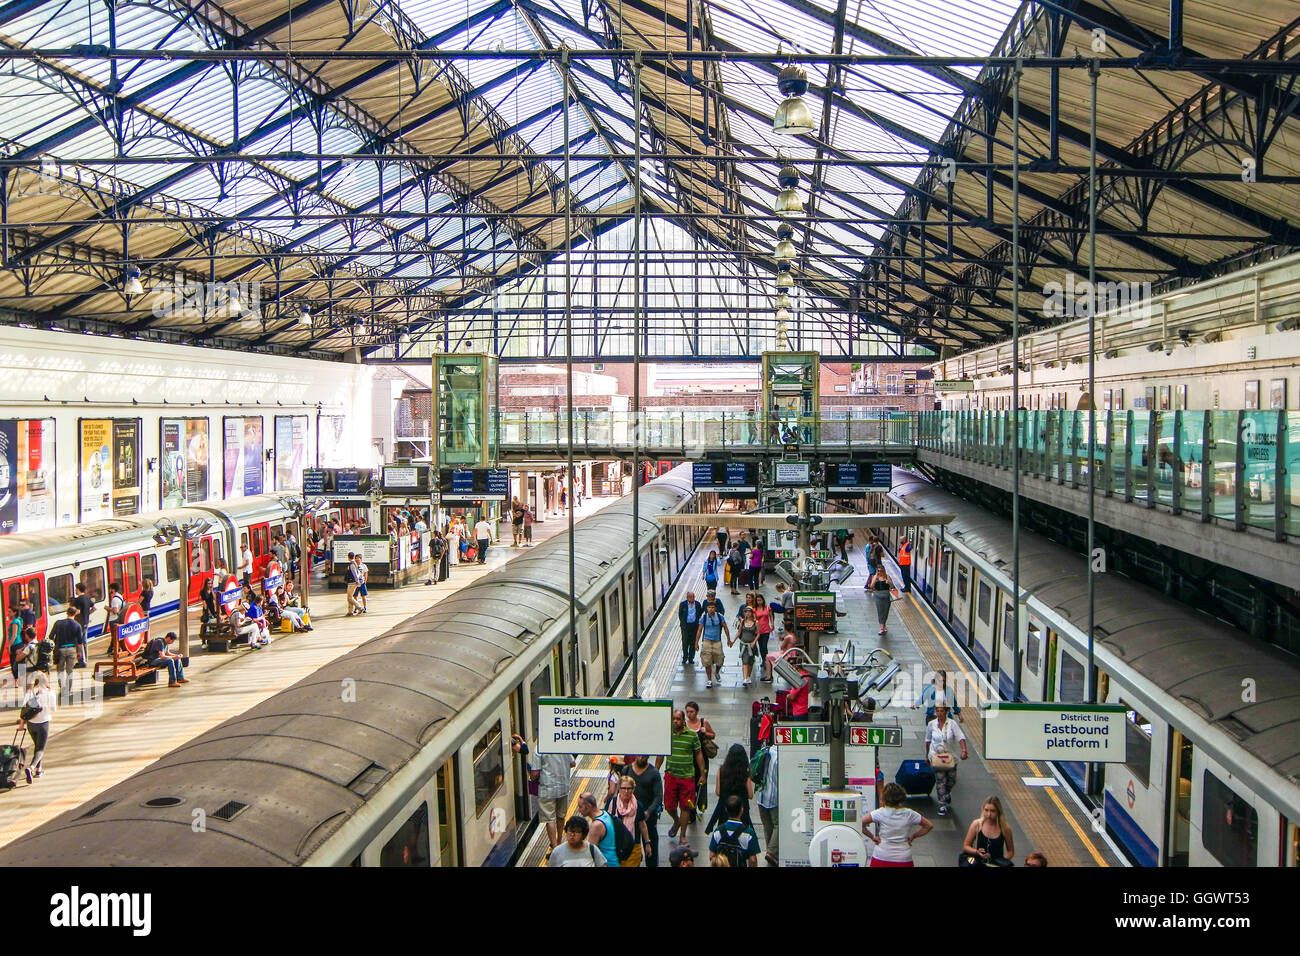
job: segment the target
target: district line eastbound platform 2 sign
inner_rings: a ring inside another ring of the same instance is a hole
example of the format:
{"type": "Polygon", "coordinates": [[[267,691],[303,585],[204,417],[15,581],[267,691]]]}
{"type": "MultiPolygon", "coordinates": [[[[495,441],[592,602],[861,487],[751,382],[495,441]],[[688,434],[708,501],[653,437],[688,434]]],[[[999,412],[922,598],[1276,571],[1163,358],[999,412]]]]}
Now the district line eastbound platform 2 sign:
{"type": "Polygon", "coordinates": [[[986,759],[1040,760],[1103,762],[1126,762],[1126,709],[1120,705],[991,703],[983,705],[986,759]]]}
{"type": "Polygon", "coordinates": [[[671,724],[673,705],[671,700],[635,700],[623,698],[541,698],[538,702],[538,752],[605,755],[634,754],[665,755],[671,752],[671,724]]]}

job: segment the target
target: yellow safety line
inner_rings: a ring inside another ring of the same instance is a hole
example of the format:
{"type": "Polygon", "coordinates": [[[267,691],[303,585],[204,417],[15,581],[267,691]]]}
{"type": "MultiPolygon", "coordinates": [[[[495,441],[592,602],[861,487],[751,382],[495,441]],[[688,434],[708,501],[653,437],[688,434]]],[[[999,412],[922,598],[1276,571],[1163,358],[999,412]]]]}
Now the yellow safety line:
{"type": "MultiPolygon", "coordinates": [[[[1063,817],[1069,824],[1098,865],[1104,867],[1109,867],[1108,863],[1095,847],[1090,839],[1051,788],[1046,788],[1047,794],[1063,817]]],[[[930,620],[929,615],[922,610],[913,593],[909,593],[909,599],[918,615],[932,632],[959,671],[965,672],[966,664],[955,655],[948,642],[930,620]]],[[[1036,764],[1025,761],[1036,777],[1043,777],[1036,764]]],[[[983,700],[977,685],[977,695],[983,700]]]]}

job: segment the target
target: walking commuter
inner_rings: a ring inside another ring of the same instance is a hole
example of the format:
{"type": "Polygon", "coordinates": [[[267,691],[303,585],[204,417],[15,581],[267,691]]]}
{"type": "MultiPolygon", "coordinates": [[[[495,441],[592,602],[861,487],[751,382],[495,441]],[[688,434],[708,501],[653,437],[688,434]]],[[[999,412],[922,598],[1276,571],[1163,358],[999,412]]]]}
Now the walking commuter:
{"type": "Polygon", "coordinates": [[[687,727],[700,737],[702,765],[696,777],[695,808],[696,813],[708,810],[707,787],[709,775],[709,762],[712,756],[717,756],[716,733],[707,719],[701,717],[698,702],[688,701],[684,707],[687,727]]]}
{"type": "Polygon", "coordinates": [[[874,575],[878,569],[884,568],[884,548],[878,537],[873,534],[869,536],[867,558],[868,568],[869,574],[874,575]]]}
{"type": "Polygon", "coordinates": [[[1034,851],[1027,855],[1024,864],[1027,867],[1034,867],[1045,868],[1049,865],[1047,859],[1043,853],[1039,851],[1034,851]]]}
{"type": "Polygon", "coordinates": [[[357,593],[360,583],[360,574],[356,564],[354,552],[349,552],[344,572],[344,580],[346,591],[347,612],[345,616],[351,617],[360,612],[360,602],[357,597],[357,593]]]}
{"type": "Polygon", "coordinates": [[[523,527],[523,518],[524,508],[517,497],[512,500],[511,510],[512,530],[513,535],[512,548],[516,548],[520,547],[522,543],[523,527]]]}
{"type": "Polygon", "coordinates": [[[675,846],[670,853],[670,866],[673,868],[695,868],[695,863],[696,855],[689,845],[689,844],[675,846]]]}
{"type": "Polygon", "coordinates": [[[54,644],[54,662],[58,675],[60,700],[65,704],[69,703],[74,668],[84,641],[84,631],[77,619],[78,614],[76,606],[68,605],[67,616],[53,625],[49,636],[54,644]]]}
{"type": "Polygon", "coordinates": [[[912,561],[912,544],[909,538],[903,537],[900,542],[897,554],[897,562],[900,569],[902,580],[902,591],[906,593],[910,592],[912,561]]]}
{"type": "Polygon", "coordinates": [[[729,749],[719,769],[715,783],[715,794],[718,798],[711,818],[705,829],[705,833],[710,833],[723,821],[724,807],[733,796],[741,801],[741,813],[739,817],[746,829],[754,830],[750,814],[750,800],[754,797],[755,786],[751,774],[749,761],[744,746],[735,742],[729,749]]]}
{"type": "MultiPolygon", "coordinates": [[[[740,621],[737,628],[736,639],[740,644],[740,656],[742,668],[742,687],[749,687],[751,683],[753,665],[759,654],[758,648],[759,628],[752,604],[742,609],[740,621]]],[[[729,646],[734,642],[729,639],[729,646]]]]}
{"type": "Polygon", "coordinates": [[[772,866],[779,866],[779,835],[780,831],[779,804],[779,747],[769,747],[764,749],[767,754],[761,779],[754,780],[755,790],[754,803],[758,806],[760,818],[764,831],[765,857],[767,863],[772,866]]]}
{"type": "Polygon", "coordinates": [[[148,666],[167,670],[169,675],[169,687],[176,687],[189,682],[184,673],[182,656],[171,649],[178,636],[173,632],[168,632],[165,636],[152,639],[146,647],[146,661],[148,666]]]}
{"type": "Polygon", "coordinates": [[[709,555],[704,563],[703,570],[703,575],[706,585],[709,590],[716,590],[718,582],[719,572],[719,565],[717,551],[710,551],[709,555]]]}
{"type": "Polygon", "coordinates": [[[564,819],[563,815],[569,798],[570,774],[576,763],[574,755],[562,753],[549,754],[538,754],[538,767],[537,772],[539,814],[545,825],[550,846],[554,848],[559,844],[564,819]]]}
{"type": "Polygon", "coordinates": [[[679,605],[678,612],[682,653],[682,664],[686,665],[694,662],[696,650],[696,644],[700,622],[704,614],[704,605],[697,600],[693,591],[689,591],[686,595],[685,600],[679,605]]]}
{"type": "Polygon", "coordinates": [[[361,614],[368,613],[368,566],[364,563],[362,553],[356,553],[354,557],[356,568],[358,584],[356,591],[356,597],[360,605],[361,614]]]}
{"type": "Polygon", "coordinates": [[[704,600],[707,610],[707,605],[711,602],[715,604],[717,609],[718,614],[725,616],[725,606],[723,601],[717,597],[716,590],[710,589],[706,591],[706,596],[704,600]]]}
{"type": "Polygon", "coordinates": [[[616,847],[615,822],[611,813],[601,808],[594,794],[590,792],[585,792],[579,797],[578,806],[579,813],[588,820],[589,827],[587,841],[599,851],[604,857],[606,865],[614,867],[621,866],[616,847]]]}
{"type": "Polygon", "coordinates": [[[485,517],[481,517],[474,527],[474,534],[478,550],[477,563],[481,565],[485,563],[486,556],[490,544],[494,538],[492,527],[485,517]]]}
{"type": "Polygon", "coordinates": [[[729,585],[732,594],[739,594],[738,587],[743,576],[745,564],[744,559],[738,543],[733,543],[730,550],[726,552],[726,564],[729,574],[729,585]]]}
{"type": "Polygon", "coordinates": [[[894,586],[887,573],[883,564],[879,564],[873,576],[868,580],[866,587],[870,592],[875,605],[877,619],[880,626],[878,633],[882,635],[886,633],[886,628],[895,591],[894,586]]]}
{"type": "Polygon", "coordinates": [[[615,792],[606,803],[605,810],[620,822],[633,837],[634,845],[630,855],[619,863],[619,867],[630,868],[638,867],[648,855],[651,843],[648,826],[648,811],[636,797],[636,780],[630,775],[624,774],[617,779],[615,792]]]}
{"type": "Polygon", "coordinates": [[[446,538],[450,566],[457,566],[461,559],[462,530],[457,518],[451,522],[446,538]]]}
{"type": "Polygon", "coordinates": [[[834,531],[834,540],[840,554],[840,559],[845,562],[848,562],[847,551],[847,546],[849,531],[844,528],[834,531]]]}
{"type": "Polygon", "coordinates": [[[716,551],[720,554],[726,554],[728,550],[727,545],[729,536],[728,531],[725,527],[719,526],[716,531],[716,538],[718,546],[716,551]]]}
{"type": "Polygon", "coordinates": [[[637,801],[646,811],[646,824],[649,842],[645,859],[645,866],[653,868],[658,866],[658,822],[660,810],[664,801],[664,789],[662,776],[658,767],[653,764],[647,755],[635,755],[630,764],[622,772],[634,781],[637,801]]]}
{"type": "Polygon", "coordinates": [[[34,627],[21,627],[21,617],[18,621],[20,628],[16,640],[11,641],[9,650],[11,671],[17,687],[24,687],[27,672],[35,662],[36,648],[36,632],[34,627]]]}
{"type": "Polygon", "coordinates": [[[932,830],[933,824],[918,813],[904,806],[907,795],[903,787],[897,783],[889,782],[882,790],[882,806],[863,815],[862,831],[875,845],[870,866],[877,867],[913,867],[912,846],[914,840],[924,836],[932,830]]]}
{"type": "Polygon", "coordinates": [[[951,807],[951,792],[956,783],[957,761],[953,752],[959,745],[961,761],[968,758],[965,735],[958,723],[948,718],[947,704],[936,700],[935,719],[927,725],[925,740],[925,756],[936,776],[936,787],[940,816],[947,816],[951,807]]]}
{"type": "Polygon", "coordinates": [[[731,867],[756,867],[759,850],[757,837],[747,819],[745,804],[738,796],[732,795],[719,805],[720,810],[725,809],[728,818],[712,833],[709,845],[712,865],[723,865],[731,867]],[[725,865],[718,857],[725,858],[725,865]]]}
{"type": "Polygon", "coordinates": [[[665,761],[663,784],[665,810],[674,821],[668,836],[678,836],[680,844],[688,843],[686,832],[694,802],[696,771],[703,772],[703,759],[699,735],[686,726],[685,713],[681,710],[674,710],[672,718],[671,752],[665,761]]]}
{"type": "Polygon", "coordinates": [[[431,568],[431,576],[436,583],[445,580],[447,576],[447,544],[441,533],[435,530],[431,534],[429,541],[429,548],[431,568]]]}
{"type": "Polygon", "coordinates": [[[758,660],[765,660],[767,656],[770,637],[773,630],[773,614],[770,606],[765,603],[760,593],[754,605],[754,612],[759,631],[758,642],[758,660]]]}
{"type": "Polygon", "coordinates": [[[242,536],[239,564],[238,568],[240,576],[241,582],[245,587],[251,587],[251,576],[253,569],[253,555],[248,540],[248,536],[242,536]]]}
{"type": "Polygon", "coordinates": [[[912,706],[913,710],[920,706],[925,707],[925,720],[927,724],[934,719],[936,700],[943,700],[947,705],[951,716],[956,720],[960,720],[960,708],[957,704],[955,690],[947,685],[946,670],[937,670],[930,684],[926,686],[920,697],[912,706]]]}
{"type": "Polygon", "coordinates": [[[970,823],[963,846],[964,854],[975,857],[975,861],[969,865],[978,865],[1008,867],[1014,865],[1014,838],[1010,827],[1005,821],[1001,801],[996,795],[985,798],[980,818],[970,823]]]}
{"type": "Polygon", "coordinates": [[[794,631],[786,631],[777,650],[769,653],[764,657],[765,667],[763,682],[773,682],[773,668],[775,660],[792,656],[790,652],[797,647],[797,638],[794,631]]]}
{"type": "Polygon", "coordinates": [[[704,615],[697,633],[696,649],[706,672],[706,688],[712,688],[716,679],[720,684],[721,672],[724,662],[724,657],[722,641],[724,634],[730,641],[730,632],[724,617],[715,601],[711,599],[707,602],[704,615]]]}
{"type": "Polygon", "coordinates": [[[749,570],[748,587],[756,589],[761,587],[764,552],[760,542],[756,540],[749,553],[749,570]]]}
{"type": "Polygon", "coordinates": [[[38,778],[43,775],[43,756],[48,744],[52,714],[56,707],[55,695],[50,690],[47,676],[39,672],[33,675],[28,685],[19,720],[20,727],[25,727],[32,739],[33,751],[31,762],[24,767],[27,783],[31,783],[34,776],[38,778]]]}
{"type": "Polygon", "coordinates": [[[290,568],[289,553],[289,549],[282,536],[277,533],[273,537],[270,550],[281,569],[282,573],[288,573],[290,568]]]}
{"type": "Polygon", "coordinates": [[[603,867],[608,865],[604,855],[593,845],[586,842],[590,827],[586,819],[577,814],[564,823],[563,830],[565,841],[562,845],[554,847],[547,857],[547,867],[603,867]]]}

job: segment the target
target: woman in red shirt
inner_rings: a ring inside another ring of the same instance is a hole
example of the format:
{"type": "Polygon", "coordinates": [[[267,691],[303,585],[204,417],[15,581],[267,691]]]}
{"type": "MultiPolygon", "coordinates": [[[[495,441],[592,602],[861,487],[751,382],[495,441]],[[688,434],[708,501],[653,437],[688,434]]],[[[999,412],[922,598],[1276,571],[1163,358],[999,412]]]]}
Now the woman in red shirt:
{"type": "Polygon", "coordinates": [[[800,687],[789,694],[787,701],[791,719],[804,720],[808,719],[810,686],[812,675],[806,670],[801,670],[804,681],[800,687]]]}
{"type": "Polygon", "coordinates": [[[758,625],[759,631],[758,639],[760,660],[766,659],[768,652],[769,637],[773,629],[772,614],[769,606],[760,599],[754,602],[754,610],[758,625]]]}

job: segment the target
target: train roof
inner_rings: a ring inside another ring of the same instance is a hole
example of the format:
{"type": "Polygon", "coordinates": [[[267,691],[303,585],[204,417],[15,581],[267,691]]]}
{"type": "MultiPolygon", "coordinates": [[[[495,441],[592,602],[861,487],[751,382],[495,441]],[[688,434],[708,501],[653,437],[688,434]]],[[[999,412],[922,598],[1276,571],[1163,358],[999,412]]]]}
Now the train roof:
{"type": "MultiPolygon", "coordinates": [[[[551,538],[240,715],[203,734],[83,806],[63,814],[0,851],[0,865],[52,865],[74,859],[97,865],[190,865],[241,866],[299,864],[434,738],[446,723],[469,708],[493,680],[555,622],[567,616],[567,534],[551,538]],[[193,832],[193,809],[206,811],[205,833],[193,832]]],[[[607,572],[626,554],[631,522],[631,503],[623,500],[576,524],[577,592],[582,603],[595,598],[607,572]]],[[[688,470],[680,469],[641,488],[641,543],[654,534],[652,515],[677,509],[692,494],[688,470]]]]}
{"type": "MultiPolygon", "coordinates": [[[[1114,572],[1095,576],[1094,618],[1097,640],[1139,674],[1237,742],[1240,747],[1295,784],[1300,782],[1300,663],[1295,656],[1236,629],[1210,615],[1164,597],[1143,585],[1114,572]],[[1245,680],[1255,683],[1255,700],[1242,700],[1245,680]]],[[[1011,531],[1009,521],[906,472],[896,470],[893,496],[919,511],[956,513],[946,531],[1011,577],[1011,531]]],[[[1021,586],[1036,600],[1087,633],[1086,563],[1083,557],[1030,532],[1021,531],[1021,586]]]]}

